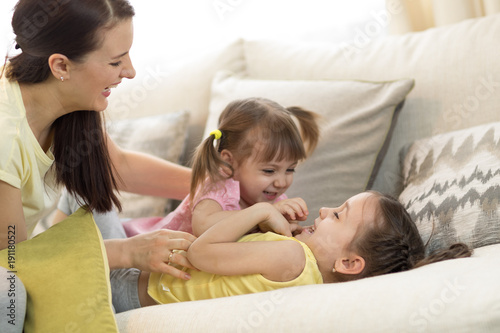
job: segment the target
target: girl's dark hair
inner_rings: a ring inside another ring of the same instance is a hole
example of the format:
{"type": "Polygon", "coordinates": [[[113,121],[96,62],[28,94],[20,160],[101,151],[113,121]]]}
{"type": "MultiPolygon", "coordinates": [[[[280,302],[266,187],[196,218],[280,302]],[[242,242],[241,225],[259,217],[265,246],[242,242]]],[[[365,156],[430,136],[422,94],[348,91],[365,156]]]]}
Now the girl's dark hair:
{"type": "MultiPolygon", "coordinates": [[[[52,72],[47,61],[53,53],[63,54],[73,62],[82,62],[88,53],[97,49],[102,45],[104,32],[115,27],[117,23],[134,16],[134,10],[127,0],[20,0],[16,5],[12,20],[12,25],[16,38],[16,45],[22,52],[10,59],[6,72],[7,79],[22,83],[35,84],[45,81],[52,72]]],[[[59,117],[52,125],[54,134],[52,150],[55,158],[56,183],[65,185],[70,193],[79,195],[90,209],[102,212],[111,210],[114,204],[121,210],[121,205],[114,191],[117,187],[117,182],[113,174],[113,167],[107,150],[101,113],[90,110],[82,110],[59,117]]]]}
{"type": "Polygon", "coordinates": [[[226,177],[231,178],[233,174],[233,168],[221,158],[219,153],[225,149],[229,150],[237,161],[241,163],[245,159],[251,156],[254,148],[258,145],[259,151],[258,157],[260,161],[271,161],[276,158],[281,159],[286,158],[299,161],[303,159],[315,149],[319,138],[319,128],[317,123],[318,115],[314,112],[305,110],[299,107],[290,107],[286,108],[275,102],[264,98],[247,98],[229,103],[219,117],[219,129],[223,135],[217,142],[217,147],[214,146],[215,137],[211,135],[200,144],[194,153],[192,165],[192,176],[190,196],[192,201],[197,190],[205,181],[208,177],[212,185],[226,177]],[[295,124],[293,117],[297,120],[299,127],[295,124]],[[221,169],[225,171],[225,176],[221,173],[221,169]]]}
{"type": "Polygon", "coordinates": [[[359,275],[349,275],[336,272],[334,275],[337,281],[348,281],[368,277],[404,271],[423,266],[428,264],[450,259],[470,257],[473,251],[466,245],[462,243],[453,244],[447,249],[439,250],[425,257],[425,246],[415,224],[402,204],[396,199],[390,196],[373,191],[370,191],[378,202],[378,210],[376,219],[370,228],[365,228],[352,242],[349,250],[357,254],[365,259],[365,268],[359,275]]]}

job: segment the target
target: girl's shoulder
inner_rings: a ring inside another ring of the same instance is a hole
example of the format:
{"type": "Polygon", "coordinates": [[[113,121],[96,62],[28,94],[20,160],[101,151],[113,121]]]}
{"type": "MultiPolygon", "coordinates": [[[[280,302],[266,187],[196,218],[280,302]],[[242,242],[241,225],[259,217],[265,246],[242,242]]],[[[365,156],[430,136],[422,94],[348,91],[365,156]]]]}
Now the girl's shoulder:
{"type": "Polygon", "coordinates": [[[200,202],[206,199],[210,199],[215,201],[219,203],[224,210],[239,210],[240,208],[239,204],[240,196],[239,182],[231,178],[223,180],[213,183],[206,182],[198,192],[193,203],[193,208],[200,202]]]}

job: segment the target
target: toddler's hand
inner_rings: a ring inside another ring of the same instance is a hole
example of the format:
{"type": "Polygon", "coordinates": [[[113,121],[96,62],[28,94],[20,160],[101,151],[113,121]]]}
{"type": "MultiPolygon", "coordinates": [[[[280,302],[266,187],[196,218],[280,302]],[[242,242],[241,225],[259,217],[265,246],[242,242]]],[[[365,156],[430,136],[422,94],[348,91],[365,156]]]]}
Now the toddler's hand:
{"type": "Polygon", "coordinates": [[[296,197],[298,198],[291,198],[280,201],[273,204],[273,205],[287,220],[292,221],[305,221],[307,218],[309,212],[307,206],[305,202],[302,198],[296,197]]]}
{"type": "Polygon", "coordinates": [[[268,213],[267,218],[258,224],[259,229],[263,232],[272,231],[276,233],[291,237],[293,233],[298,231],[303,228],[296,222],[287,220],[281,211],[277,210],[276,207],[267,204],[269,208],[267,210],[268,213]]]}

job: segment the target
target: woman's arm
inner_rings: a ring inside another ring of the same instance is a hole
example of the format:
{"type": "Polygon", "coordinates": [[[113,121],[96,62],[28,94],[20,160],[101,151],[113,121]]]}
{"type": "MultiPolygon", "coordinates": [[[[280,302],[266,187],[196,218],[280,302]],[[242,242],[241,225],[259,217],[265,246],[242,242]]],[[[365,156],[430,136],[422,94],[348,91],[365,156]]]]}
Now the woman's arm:
{"type": "Polygon", "coordinates": [[[27,232],[21,197],[21,190],[10,185],[0,180],[0,210],[1,214],[0,219],[0,250],[6,248],[13,242],[18,243],[27,239],[27,232]]]}
{"type": "Polygon", "coordinates": [[[107,140],[108,148],[112,162],[117,172],[123,183],[119,183],[119,189],[125,191],[140,194],[151,195],[182,200],[189,192],[190,183],[191,177],[191,169],[159,158],[151,155],[138,152],[124,150],[117,146],[108,135],[107,140]]]}
{"type": "Polygon", "coordinates": [[[269,224],[273,230],[290,237],[292,225],[271,205],[267,203],[259,203],[237,212],[215,224],[200,236],[191,246],[188,251],[188,260],[199,269],[211,273],[225,275],[261,274],[268,279],[276,281],[288,281],[297,277],[303,270],[305,263],[305,255],[302,247],[297,241],[247,242],[237,242],[246,232],[262,222],[269,224]]]}
{"type": "MultiPolygon", "coordinates": [[[[168,260],[185,267],[194,268],[187,259],[185,252],[181,252],[175,253],[170,259],[169,257],[172,250],[182,250],[186,251],[195,239],[193,235],[179,231],[163,230],[137,235],[133,237],[124,239],[105,239],[104,241],[110,270],[122,268],[129,268],[133,267],[148,272],[157,272],[171,275],[186,280],[190,278],[188,274],[174,267],[167,264],[168,260]]],[[[57,209],[53,222],[55,224],[63,220],[68,216],[63,212],[57,209]]]]}

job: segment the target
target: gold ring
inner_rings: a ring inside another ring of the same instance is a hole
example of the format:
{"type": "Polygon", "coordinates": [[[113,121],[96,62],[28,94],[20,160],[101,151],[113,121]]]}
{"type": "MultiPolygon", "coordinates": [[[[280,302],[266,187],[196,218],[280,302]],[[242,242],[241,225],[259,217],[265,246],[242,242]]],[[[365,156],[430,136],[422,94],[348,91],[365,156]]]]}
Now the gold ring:
{"type": "Polygon", "coordinates": [[[174,254],[173,251],[169,254],[167,262],[167,265],[170,265],[172,258],[174,254]]]}

